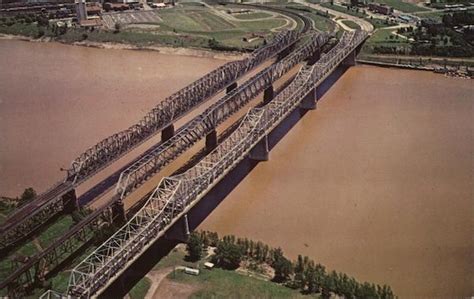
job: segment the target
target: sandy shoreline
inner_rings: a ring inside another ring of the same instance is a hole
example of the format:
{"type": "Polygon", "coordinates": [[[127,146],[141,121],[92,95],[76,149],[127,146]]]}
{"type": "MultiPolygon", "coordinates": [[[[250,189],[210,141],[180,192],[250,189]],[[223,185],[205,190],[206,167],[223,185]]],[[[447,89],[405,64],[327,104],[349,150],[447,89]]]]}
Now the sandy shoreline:
{"type": "Polygon", "coordinates": [[[229,60],[229,61],[241,59],[247,55],[240,52],[224,52],[209,50],[193,48],[158,46],[139,46],[121,43],[85,41],[70,43],[54,40],[49,37],[44,37],[39,39],[26,36],[5,34],[0,33],[0,40],[18,40],[32,42],[46,42],[57,43],[75,46],[92,47],[94,48],[105,49],[126,50],[155,51],[162,54],[173,55],[189,56],[193,57],[210,58],[224,60],[229,60]]]}

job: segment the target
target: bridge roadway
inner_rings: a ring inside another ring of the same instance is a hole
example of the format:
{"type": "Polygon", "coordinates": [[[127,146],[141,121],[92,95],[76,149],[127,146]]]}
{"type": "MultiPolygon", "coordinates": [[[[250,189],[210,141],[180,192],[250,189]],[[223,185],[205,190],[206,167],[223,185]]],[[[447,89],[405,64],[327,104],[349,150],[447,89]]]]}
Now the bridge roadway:
{"type": "Polygon", "coordinates": [[[360,46],[367,36],[366,32],[357,31],[349,33],[345,32],[337,45],[314,64],[303,66],[291,84],[265,106],[250,110],[238,128],[209,154],[193,167],[181,174],[164,178],[149,198],[144,207],[118,231],[72,270],[67,295],[80,298],[86,298],[99,295],[179,219],[183,216],[232,169],[243,159],[248,156],[256,160],[268,160],[268,134],[288,115],[299,106],[305,109],[315,109],[317,102],[317,88],[332,72],[341,63],[355,64],[355,50],[360,46]]]}
{"type": "MultiPolygon", "coordinates": [[[[162,129],[169,139],[174,133],[173,122],[178,120],[187,113],[193,110],[212,96],[227,86],[232,85],[235,81],[267,59],[279,53],[294,43],[303,32],[285,31],[280,33],[268,44],[254,51],[251,56],[240,61],[229,62],[162,101],[137,124],[132,126],[126,130],[115,134],[107,138],[88,150],[73,162],[73,170],[69,169],[67,179],[63,182],[58,183],[50,189],[38,196],[35,200],[14,212],[0,227],[0,251],[5,249],[30,235],[38,228],[65,209],[74,209],[77,203],[69,201],[75,197],[74,188],[88,178],[151,137],[162,129]]],[[[302,30],[307,30],[306,26],[302,30]]]]}
{"type": "MultiPolygon", "coordinates": [[[[156,160],[163,161],[161,167],[169,163],[196,142],[199,138],[203,138],[208,130],[203,130],[203,134],[197,135],[201,130],[196,131],[196,127],[202,128],[212,123],[215,127],[236,112],[246,103],[263,92],[265,88],[273,88],[272,84],[280,78],[297,64],[319,53],[320,45],[325,44],[329,37],[325,34],[312,34],[312,38],[308,40],[286,57],[261,71],[237,88],[233,90],[208,108],[205,113],[199,115],[182,127],[176,135],[169,140],[152,148],[160,150],[152,151],[156,160]],[[213,124],[209,118],[210,114],[214,116],[213,124]]],[[[116,195],[108,199],[106,204],[96,210],[84,220],[77,224],[65,235],[58,239],[39,254],[35,256],[26,264],[12,273],[7,279],[0,284],[0,288],[7,287],[12,294],[19,294],[22,290],[16,287],[20,285],[30,285],[34,282],[35,278],[44,277],[48,271],[53,271],[55,267],[77,249],[77,244],[87,243],[93,236],[93,231],[100,226],[101,222],[111,222],[119,213],[112,211],[115,207],[115,211],[123,209],[117,206],[123,203],[122,198],[116,195]],[[42,265],[47,265],[47,270],[43,270],[42,265]]],[[[143,183],[153,174],[141,177],[143,183]]],[[[148,150],[145,157],[152,155],[148,150]]],[[[154,172],[159,171],[158,166],[154,168],[154,172]]]]}

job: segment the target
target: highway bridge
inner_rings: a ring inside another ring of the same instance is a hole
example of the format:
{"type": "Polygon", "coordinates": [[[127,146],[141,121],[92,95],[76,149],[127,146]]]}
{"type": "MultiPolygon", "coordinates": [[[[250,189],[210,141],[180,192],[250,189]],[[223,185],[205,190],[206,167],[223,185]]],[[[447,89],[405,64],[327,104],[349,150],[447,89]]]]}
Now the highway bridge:
{"type": "Polygon", "coordinates": [[[72,162],[71,168],[67,170],[66,180],[58,183],[31,202],[16,211],[0,227],[0,251],[4,250],[29,236],[37,229],[64,210],[74,210],[78,206],[75,189],[78,185],[156,134],[162,131],[162,140],[166,141],[175,134],[173,124],[185,115],[195,109],[201,104],[226,87],[229,92],[237,86],[236,81],[237,80],[269,58],[273,57],[295,43],[306,28],[301,31],[285,31],[277,34],[273,40],[266,45],[256,50],[248,57],[242,60],[227,63],[194,82],[162,101],[136,124],[101,141],[87,150],[72,162]]]}
{"type": "MultiPolygon", "coordinates": [[[[235,87],[235,83],[231,83],[232,89],[228,88],[226,95],[205,111],[205,117],[199,115],[185,125],[176,134],[170,134],[162,142],[148,150],[122,171],[120,177],[126,177],[135,166],[139,170],[147,168],[148,172],[140,177],[134,175],[133,184],[128,181],[127,193],[138,185],[144,182],[164,166],[169,163],[202,138],[206,137],[207,144],[211,147],[215,146],[217,142],[215,131],[209,129],[212,124],[216,126],[236,112],[244,105],[265,90],[266,98],[270,99],[273,94],[273,83],[297,64],[319,53],[319,46],[327,41],[328,35],[320,35],[318,39],[310,40],[284,58],[263,70],[239,87],[235,87]],[[153,168],[146,167],[153,156],[153,168]],[[160,165],[156,164],[158,160],[163,161],[160,165]]],[[[104,223],[110,223],[117,219],[126,220],[122,202],[126,194],[122,191],[108,199],[106,204],[99,208],[37,255],[30,258],[28,262],[19,267],[5,280],[0,283],[0,289],[7,288],[9,293],[13,296],[19,296],[36,282],[42,280],[52,271],[82,246],[91,241],[95,231],[104,223]]],[[[73,188],[85,179],[70,179],[70,175],[64,182],[58,183],[27,206],[16,212],[2,227],[1,243],[4,249],[24,239],[37,229],[63,211],[71,211],[77,208],[78,204],[73,188]]],[[[310,29],[310,23],[307,19],[303,19],[304,27],[299,31],[285,31],[278,34],[270,43],[254,52],[250,57],[245,59],[248,71],[254,68],[266,58],[272,57],[283,52],[290,53],[288,49],[310,29]]],[[[116,190],[122,190],[124,180],[119,180],[116,190]]],[[[111,163],[113,155],[109,155],[105,163],[111,163]]],[[[114,174],[105,180],[114,182],[114,174]]],[[[188,110],[194,109],[200,102],[196,102],[195,106],[189,106],[188,110]]],[[[130,142],[123,146],[130,149],[130,142]]],[[[196,86],[201,79],[190,85],[196,86]]],[[[220,80],[215,80],[216,84],[222,84],[220,80]]],[[[97,167],[88,174],[98,171],[97,167]]],[[[178,115],[172,119],[178,119],[182,116],[178,115]]],[[[235,82],[234,78],[226,82],[235,82]]],[[[127,150],[116,150],[121,153],[127,150]]]]}
{"type": "Polygon", "coordinates": [[[317,104],[316,92],[318,85],[326,79],[340,63],[354,64],[356,50],[366,38],[366,32],[355,31],[350,33],[344,33],[339,42],[331,51],[325,54],[313,65],[307,64],[301,68],[293,82],[276,97],[263,107],[251,109],[235,131],[209,154],[186,172],[174,176],[163,178],[142,209],[108,240],[72,270],[68,290],[68,296],[83,298],[99,295],[116,279],[142,254],[176,222],[182,217],[214,186],[245,157],[260,160],[268,160],[268,134],[290,113],[299,106],[305,109],[315,109],[317,104]]]}
{"type": "MultiPolygon", "coordinates": [[[[121,170],[114,194],[108,201],[48,247],[10,275],[6,281],[0,283],[0,288],[8,288],[10,294],[17,295],[22,293],[26,287],[43,278],[83,245],[92,240],[94,233],[104,222],[109,223],[118,218],[124,222],[126,218],[123,208],[124,198],[188,149],[204,138],[210,153],[194,166],[182,174],[163,179],[153,193],[147,198],[144,206],[114,235],[74,269],[71,275],[68,291],[69,296],[84,298],[101,294],[118,277],[152,244],[186,213],[244,157],[260,160],[268,160],[268,143],[266,136],[289,113],[299,106],[305,109],[314,109],[316,105],[316,88],[341,63],[355,63],[356,51],[367,35],[360,31],[344,34],[337,45],[328,53],[321,55],[321,47],[330,39],[327,34],[309,32],[309,21],[303,18],[303,30],[280,33],[267,45],[257,50],[244,60],[227,64],[208,74],[167,99],[156,107],[137,124],[98,143],[74,160],[65,181],[58,184],[40,196],[28,206],[14,214],[18,222],[13,217],[1,228],[0,247],[6,248],[27,237],[39,227],[63,211],[76,209],[78,204],[74,189],[78,185],[158,132],[162,132],[162,142],[154,146],[121,170]],[[218,145],[216,128],[262,92],[264,96],[263,108],[252,109],[241,122],[237,129],[218,145]],[[174,133],[173,123],[227,86],[227,94],[174,133]],[[309,63],[299,71],[292,83],[276,96],[272,85],[292,68],[305,60],[309,63]],[[236,81],[265,60],[285,51],[287,56],[259,72],[239,87],[236,81]],[[298,40],[300,46],[292,50],[298,40]]],[[[64,296],[50,291],[44,297],[64,296]]]]}

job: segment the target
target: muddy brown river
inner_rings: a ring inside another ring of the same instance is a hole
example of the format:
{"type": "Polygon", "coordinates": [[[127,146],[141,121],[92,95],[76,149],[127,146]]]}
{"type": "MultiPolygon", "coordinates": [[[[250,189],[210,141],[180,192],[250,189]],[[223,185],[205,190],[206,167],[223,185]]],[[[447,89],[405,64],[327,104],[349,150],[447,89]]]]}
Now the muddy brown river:
{"type": "Polygon", "coordinates": [[[473,214],[474,84],[468,80],[447,78],[432,73],[357,66],[348,70],[324,96],[318,104],[318,109],[305,115],[270,153],[270,161],[259,164],[226,198],[204,222],[201,228],[261,240],[274,246],[281,246],[290,257],[295,258],[298,254],[307,255],[330,268],[349,273],[360,280],[389,284],[401,298],[445,298],[466,297],[474,294],[473,277],[473,214]]]}
{"type": "Polygon", "coordinates": [[[135,123],[157,103],[179,89],[227,61],[222,60],[182,56],[163,55],[155,52],[123,50],[107,50],[48,43],[33,43],[9,40],[0,40],[0,196],[17,196],[27,187],[32,186],[37,190],[42,191],[56,181],[64,178],[65,174],[59,169],[69,167],[72,160],[89,147],[106,137],[135,123]]]}
{"type": "MultiPolygon", "coordinates": [[[[473,119],[474,85],[472,81],[448,78],[431,73],[358,66],[348,70],[323,97],[316,110],[306,114],[273,149],[268,162],[260,163],[227,197],[202,224],[201,228],[248,237],[281,247],[293,259],[299,254],[307,255],[331,269],[345,272],[361,280],[389,284],[400,297],[432,297],[449,298],[473,295],[473,177],[474,124],[473,119]]],[[[133,123],[161,99],[224,62],[216,59],[166,55],[150,52],[94,49],[53,44],[0,40],[0,195],[15,196],[29,185],[41,190],[65,175],[58,169],[68,166],[73,157],[100,139],[133,123]]]]}

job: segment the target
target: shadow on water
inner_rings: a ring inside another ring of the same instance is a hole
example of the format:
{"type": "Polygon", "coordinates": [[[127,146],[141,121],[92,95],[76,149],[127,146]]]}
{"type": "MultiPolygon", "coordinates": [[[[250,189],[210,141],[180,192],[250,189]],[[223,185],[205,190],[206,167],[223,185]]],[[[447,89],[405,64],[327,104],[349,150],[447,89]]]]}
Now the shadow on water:
{"type": "MultiPolygon", "coordinates": [[[[180,219],[170,228],[165,237],[160,238],[151,246],[114,282],[110,285],[100,297],[103,298],[117,298],[125,296],[135,284],[149,272],[164,257],[178,244],[184,240],[184,220],[180,219]]],[[[224,199],[227,195],[231,193],[240,182],[254,169],[258,162],[250,159],[248,157],[244,159],[231,171],[189,211],[188,216],[189,227],[191,231],[197,228],[207,217],[224,199]]],[[[308,111],[300,109],[295,109],[292,113],[275,128],[269,135],[269,149],[274,148],[278,143],[308,111]]],[[[322,97],[345,72],[349,67],[340,66],[324,81],[320,85],[318,89],[318,98],[323,99],[322,97]]],[[[271,152],[270,155],[270,161],[265,163],[271,163],[271,152]]]]}

